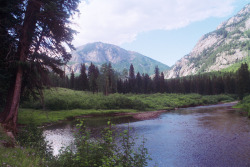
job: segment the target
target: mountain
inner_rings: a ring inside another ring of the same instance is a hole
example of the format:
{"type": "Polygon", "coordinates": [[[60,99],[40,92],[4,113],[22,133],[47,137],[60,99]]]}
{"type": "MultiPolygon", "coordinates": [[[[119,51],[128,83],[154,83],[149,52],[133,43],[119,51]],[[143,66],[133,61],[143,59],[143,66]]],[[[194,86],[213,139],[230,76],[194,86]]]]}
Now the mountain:
{"type": "Polygon", "coordinates": [[[79,47],[73,52],[72,53],[72,57],[68,64],[68,68],[66,70],[66,74],[69,74],[73,69],[74,73],[79,74],[80,68],[80,64],[84,62],[87,67],[89,66],[91,62],[99,67],[103,64],[106,63],[111,62],[112,66],[113,67],[115,71],[121,72],[125,69],[129,70],[131,63],[133,64],[135,72],[146,73],[150,75],[154,73],[155,67],[155,66],[159,66],[160,71],[164,71],[170,68],[166,65],[136,52],[130,51],[128,51],[119,47],[115,45],[98,42],[94,42],[96,43],[90,43],[79,47]]]}
{"type": "Polygon", "coordinates": [[[239,12],[233,17],[232,17],[218,26],[216,30],[205,35],[201,37],[201,38],[191,52],[175,63],[171,70],[165,72],[165,78],[172,78],[179,77],[201,73],[205,72],[218,71],[226,68],[234,64],[245,60],[245,59],[249,60],[248,58],[250,50],[250,4],[248,4],[239,12]]]}

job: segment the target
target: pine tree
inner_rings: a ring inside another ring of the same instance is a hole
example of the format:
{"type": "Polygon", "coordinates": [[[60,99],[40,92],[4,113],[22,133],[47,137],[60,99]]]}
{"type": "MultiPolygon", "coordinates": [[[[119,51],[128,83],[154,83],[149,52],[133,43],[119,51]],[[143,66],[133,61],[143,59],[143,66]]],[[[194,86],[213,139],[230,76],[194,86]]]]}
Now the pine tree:
{"type": "Polygon", "coordinates": [[[102,93],[107,96],[108,95],[111,93],[113,93],[117,91],[117,78],[115,74],[114,69],[112,67],[111,63],[107,64],[108,63],[104,63],[101,67],[100,71],[99,84],[100,89],[104,92],[102,93]]]}
{"type": "Polygon", "coordinates": [[[130,65],[129,74],[129,91],[133,93],[135,92],[135,87],[134,89],[135,83],[135,76],[133,64],[130,65]]]}
{"type": "Polygon", "coordinates": [[[70,77],[70,87],[71,89],[75,89],[75,76],[73,70],[72,71],[70,77]]]}
{"type": "Polygon", "coordinates": [[[98,85],[97,80],[99,75],[99,71],[97,67],[91,62],[91,65],[89,66],[88,73],[89,84],[89,88],[93,93],[94,94],[96,92],[98,92],[98,85]]]}
{"type": "Polygon", "coordinates": [[[15,31],[14,27],[18,26],[21,22],[21,18],[15,16],[20,16],[22,12],[21,5],[20,7],[20,2],[17,0],[13,0],[9,1],[1,1],[0,14],[0,68],[0,112],[4,107],[7,101],[8,91],[10,87],[13,83],[15,80],[15,75],[16,65],[15,61],[17,60],[15,55],[17,47],[16,47],[18,42],[16,37],[17,36],[9,34],[10,30],[15,31]]]}
{"type": "Polygon", "coordinates": [[[81,64],[81,66],[79,78],[79,90],[88,90],[89,88],[88,78],[86,72],[86,68],[85,64],[81,64]]]}
{"type": "Polygon", "coordinates": [[[117,80],[117,92],[120,93],[124,93],[124,88],[123,90],[124,85],[122,79],[121,78],[117,80]]]}
{"type": "Polygon", "coordinates": [[[129,79],[133,79],[131,80],[135,79],[135,76],[133,64],[130,65],[129,74],[129,79]]]}
{"type": "Polygon", "coordinates": [[[135,81],[136,79],[135,84],[136,82],[135,87],[135,93],[142,93],[142,78],[139,72],[138,72],[136,76],[136,77],[135,81]]]}
{"type": "Polygon", "coordinates": [[[161,72],[159,84],[160,88],[160,92],[163,93],[165,92],[165,83],[164,74],[165,73],[161,72]]]}
{"type": "Polygon", "coordinates": [[[237,91],[238,95],[241,100],[243,99],[245,93],[249,93],[250,77],[250,75],[248,69],[248,65],[245,63],[244,62],[238,70],[237,73],[237,91]]]}
{"type": "MultiPolygon", "coordinates": [[[[73,48],[71,42],[73,38],[74,31],[69,27],[70,20],[70,16],[74,14],[77,10],[78,0],[67,1],[57,0],[50,1],[46,0],[34,0],[20,1],[15,0],[11,1],[5,2],[9,8],[7,10],[3,17],[1,15],[1,32],[0,36],[4,36],[11,40],[12,42],[7,43],[7,48],[12,51],[10,61],[4,63],[9,65],[13,62],[16,64],[13,70],[13,78],[8,90],[8,95],[5,106],[4,111],[0,113],[0,122],[6,130],[16,132],[16,127],[19,104],[22,90],[27,90],[35,92],[34,89],[41,95],[43,86],[46,82],[50,69],[57,73],[63,74],[63,72],[60,68],[60,66],[66,63],[71,57],[69,53],[67,53],[63,44],[67,44],[72,50],[73,48]],[[10,22],[5,20],[10,18],[10,22]],[[25,84],[21,83],[25,80],[25,84]]],[[[3,58],[8,58],[11,54],[5,54],[3,58]]],[[[3,11],[6,9],[1,8],[0,10],[3,11]]]]}
{"type": "Polygon", "coordinates": [[[152,92],[152,81],[149,76],[148,74],[145,74],[144,78],[143,76],[143,81],[144,93],[147,94],[152,92]]]}
{"type": "Polygon", "coordinates": [[[160,74],[158,66],[156,66],[155,69],[154,80],[153,78],[154,83],[153,81],[154,87],[154,91],[156,92],[160,92],[160,74]]]}

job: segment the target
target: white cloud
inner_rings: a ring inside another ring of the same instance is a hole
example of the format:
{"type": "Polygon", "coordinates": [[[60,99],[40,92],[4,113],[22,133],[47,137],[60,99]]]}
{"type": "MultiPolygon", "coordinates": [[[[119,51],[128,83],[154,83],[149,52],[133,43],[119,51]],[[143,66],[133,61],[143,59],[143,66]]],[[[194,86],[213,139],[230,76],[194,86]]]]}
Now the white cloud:
{"type": "Polygon", "coordinates": [[[80,4],[79,8],[81,13],[79,17],[75,17],[74,21],[78,26],[76,28],[79,33],[75,38],[73,43],[77,46],[90,42],[100,41],[119,45],[126,42],[131,42],[136,39],[137,34],[141,32],[145,32],[153,30],[170,30],[184,27],[193,22],[203,20],[210,17],[222,17],[230,14],[233,10],[233,2],[236,0],[90,0],[87,2],[85,1],[80,4]]]}

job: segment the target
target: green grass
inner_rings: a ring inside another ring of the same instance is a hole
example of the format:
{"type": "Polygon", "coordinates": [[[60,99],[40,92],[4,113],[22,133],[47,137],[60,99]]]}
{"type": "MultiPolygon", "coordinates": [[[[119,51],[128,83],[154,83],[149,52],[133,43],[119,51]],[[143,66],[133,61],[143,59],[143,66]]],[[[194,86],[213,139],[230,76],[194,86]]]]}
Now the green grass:
{"type": "MultiPolygon", "coordinates": [[[[44,96],[45,106],[46,110],[62,110],[83,109],[83,110],[90,109],[96,109],[96,110],[100,109],[104,110],[117,109],[126,109],[145,110],[146,106],[145,104],[145,106],[138,100],[132,100],[123,95],[119,94],[112,94],[108,96],[104,96],[102,93],[94,94],[90,92],[79,91],[75,91],[68,89],[62,88],[59,88],[55,89],[46,89],[44,92],[44,96]]],[[[36,100],[33,100],[29,101],[23,102],[21,107],[24,108],[42,109],[43,106],[41,105],[40,101],[36,100]]]]}
{"type": "Polygon", "coordinates": [[[42,166],[41,162],[42,162],[40,158],[39,157],[35,155],[35,151],[31,149],[18,147],[13,148],[9,148],[3,147],[0,146],[0,166],[5,167],[13,166],[14,167],[38,167],[42,166]]]}
{"type": "Polygon", "coordinates": [[[148,105],[149,109],[153,110],[170,109],[178,108],[182,107],[195,106],[200,105],[215,104],[221,102],[225,102],[234,101],[235,99],[233,96],[229,95],[214,95],[204,96],[197,94],[163,94],[157,93],[159,94],[144,95],[146,94],[138,95],[127,95],[128,98],[136,100],[137,99],[141,100],[144,103],[148,105]]]}
{"type": "Polygon", "coordinates": [[[233,107],[235,108],[239,108],[243,110],[245,112],[246,112],[248,117],[250,117],[250,95],[249,95],[245,97],[244,96],[243,100],[233,107]]]}
{"type": "Polygon", "coordinates": [[[129,113],[136,112],[137,110],[128,109],[116,110],[94,110],[96,109],[84,110],[80,109],[66,110],[48,111],[29,109],[22,109],[24,108],[20,109],[18,117],[18,123],[21,124],[28,124],[30,119],[32,118],[34,121],[36,125],[40,125],[48,123],[56,122],[62,120],[64,120],[70,118],[77,117],[75,116],[87,115],[91,114],[92,115],[100,115],[105,114],[120,113],[124,112],[129,113]]]}
{"type": "Polygon", "coordinates": [[[42,110],[42,106],[38,100],[33,100],[27,101],[22,103],[20,111],[18,117],[18,123],[23,124],[27,124],[32,117],[37,125],[41,125],[45,123],[50,123],[71,118],[82,115],[86,115],[93,114],[98,115],[116,113],[127,112],[148,111],[168,109],[172,109],[182,107],[195,106],[200,105],[215,104],[221,102],[227,102],[236,100],[232,95],[222,95],[204,96],[197,94],[159,94],[161,93],[153,94],[112,94],[108,96],[104,96],[102,93],[97,94],[93,94],[89,92],[78,91],[74,91],[69,89],[61,88],[44,90],[45,111],[42,110]]]}
{"type": "Polygon", "coordinates": [[[36,153],[35,150],[27,148],[22,148],[18,146],[14,147],[4,147],[1,143],[7,143],[11,142],[11,140],[4,132],[1,125],[0,124],[0,166],[3,167],[7,167],[11,166],[16,167],[37,167],[42,166],[42,160],[34,153],[36,153]]]}

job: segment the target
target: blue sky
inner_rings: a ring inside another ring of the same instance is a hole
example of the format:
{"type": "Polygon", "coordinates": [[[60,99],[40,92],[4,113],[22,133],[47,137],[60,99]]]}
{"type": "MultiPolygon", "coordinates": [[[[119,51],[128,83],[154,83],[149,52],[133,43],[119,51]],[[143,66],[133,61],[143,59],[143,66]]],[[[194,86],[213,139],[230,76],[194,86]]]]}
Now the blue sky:
{"type": "Polygon", "coordinates": [[[171,66],[178,60],[185,55],[189,53],[201,37],[203,35],[216,29],[218,25],[229,18],[234,15],[247,4],[250,2],[246,0],[164,0],[91,0],[87,1],[83,1],[79,7],[81,14],[74,19],[75,24],[74,27],[79,32],[72,43],[77,47],[87,43],[100,41],[117,45],[125,49],[138,52],[170,66],[171,66]]]}

